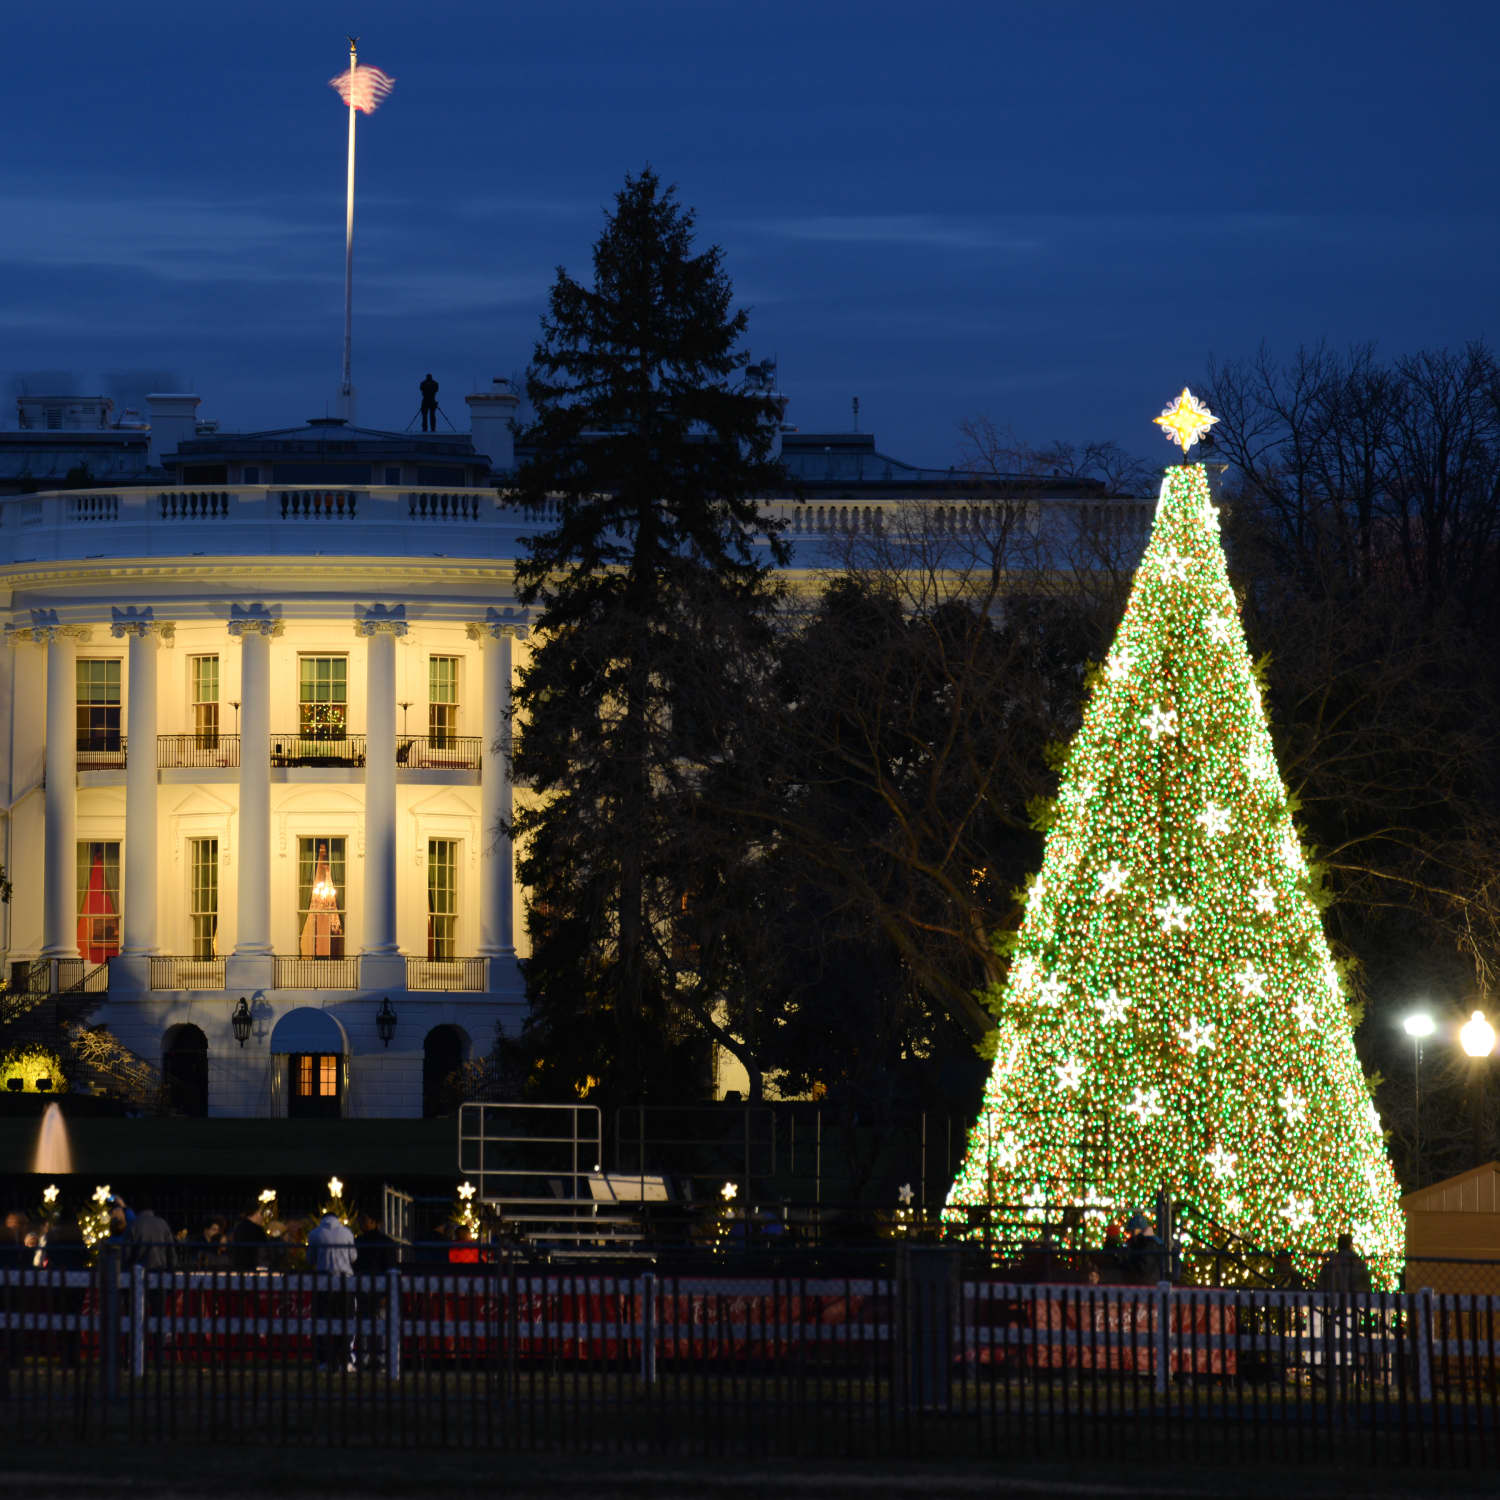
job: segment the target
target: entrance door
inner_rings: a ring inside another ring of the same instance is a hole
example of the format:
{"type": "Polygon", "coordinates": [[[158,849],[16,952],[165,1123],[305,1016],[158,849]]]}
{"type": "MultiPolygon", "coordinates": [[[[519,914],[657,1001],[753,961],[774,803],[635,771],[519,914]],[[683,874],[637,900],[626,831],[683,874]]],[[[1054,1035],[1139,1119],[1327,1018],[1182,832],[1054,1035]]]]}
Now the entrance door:
{"type": "Polygon", "coordinates": [[[294,1118],[337,1118],[341,1115],[342,1059],[338,1054],[296,1053],[289,1056],[289,1079],[288,1116],[294,1118]]]}

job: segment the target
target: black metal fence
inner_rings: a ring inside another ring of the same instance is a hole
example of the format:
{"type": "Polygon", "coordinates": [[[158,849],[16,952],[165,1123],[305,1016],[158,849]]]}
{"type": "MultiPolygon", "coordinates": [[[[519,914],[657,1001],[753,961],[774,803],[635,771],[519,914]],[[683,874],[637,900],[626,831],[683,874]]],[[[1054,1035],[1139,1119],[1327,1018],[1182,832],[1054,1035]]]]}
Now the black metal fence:
{"type": "Polygon", "coordinates": [[[1363,1296],[1171,1287],[1024,1284],[966,1271],[951,1250],[904,1248],[857,1271],[751,1275],[533,1269],[499,1258],[433,1270],[417,1266],[351,1279],[299,1273],[10,1270],[0,1274],[0,1430],[14,1442],[209,1441],[219,1444],[432,1446],[685,1456],[1009,1458],[1046,1455],[1402,1465],[1493,1464],[1500,1454],[1500,1299],[1428,1292],[1363,1296]]]}
{"type": "Polygon", "coordinates": [[[487,988],[488,960],[482,957],[458,957],[447,959],[436,959],[408,956],[406,960],[407,989],[414,991],[446,991],[465,992],[482,991],[487,988]]]}
{"type": "Polygon", "coordinates": [[[161,769],[237,768],[240,763],[240,737],[238,733],[222,734],[215,731],[180,735],[157,735],[157,766],[161,769]]]}
{"type": "Polygon", "coordinates": [[[397,766],[412,769],[480,770],[482,762],[483,740],[479,737],[464,737],[452,735],[414,736],[403,734],[397,738],[395,757],[397,766]]]}
{"type": "Polygon", "coordinates": [[[275,955],[273,959],[273,987],[279,989],[356,989],[359,984],[359,959],[355,957],[323,958],[308,958],[297,956],[275,955]]]}
{"type": "Polygon", "coordinates": [[[366,737],[362,734],[346,734],[327,731],[308,733],[275,733],[270,738],[270,764],[274,767],[359,767],[365,765],[366,737]]]}
{"type": "Polygon", "coordinates": [[[225,958],[201,958],[188,955],[156,955],[149,958],[149,982],[151,990],[222,990],[225,986],[225,958]]]}

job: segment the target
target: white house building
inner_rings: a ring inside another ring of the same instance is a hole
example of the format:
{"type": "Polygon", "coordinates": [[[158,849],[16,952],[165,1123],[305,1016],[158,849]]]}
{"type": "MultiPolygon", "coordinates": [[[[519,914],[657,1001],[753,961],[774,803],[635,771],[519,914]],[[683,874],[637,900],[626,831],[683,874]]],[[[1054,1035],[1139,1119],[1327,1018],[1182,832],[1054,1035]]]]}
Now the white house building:
{"type": "MultiPolygon", "coordinates": [[[[218,1115],[415,1115],[434,1107],[434,1083],[523,1019],[521,900],[502,823],[513,805],[504,740],[513,679],[528,650],[528,618],[514,596],[514,564],[521,538],[546,521],[500,505],[491,474],[511,467],[512,393],[502,384],[469,397],[471,432],[419,435],[356,430],[330,418],[272,434],[223,435],[198,423],[196,396],[150,397],[150,465],[132,485],[0,495],[0,854],[15,883],[0,937],[15,981],[37,995],[70,995],[75,1012],[163,1071],[178,1109],[218,1115]]],[[[828,539],[879,526],[888,482],[916,483],[873,455],[869,491],[774,503],[805,570],[826,562],[828,539]]],[[[834,477],[833,445],[819,437],[806,460],[834,477]]],[[[1143,541],[1149,506],[1131,518],[1143,541]]]]}

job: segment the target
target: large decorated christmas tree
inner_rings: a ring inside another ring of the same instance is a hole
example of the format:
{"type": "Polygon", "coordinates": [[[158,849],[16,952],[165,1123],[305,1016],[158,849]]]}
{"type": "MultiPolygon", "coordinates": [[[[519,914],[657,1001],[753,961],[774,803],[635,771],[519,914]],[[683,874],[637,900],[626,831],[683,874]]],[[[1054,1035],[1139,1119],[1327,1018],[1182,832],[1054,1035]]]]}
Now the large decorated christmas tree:
{"type": "MultiPolygon", "coordinates": [[[[1170,467],[1126,610],[1067,758],[1040,871],[1033,879],[1007,977],[990,998],[999,1023],[994,1065],[947,1211],[958,1222],[964,1205],[1014,1206],[1038,1221],[1065,1204],[1081,1207],[1089,1239],[1097,1244],[1106,1217],[1152,1206],[1160,1189],[1191,1204],[1200,1223],[1220,1226],[1267,1253],[1287,1249],[1306,1271],[1348,1231],[1379,1284],[1393,1285],[1403,1259],[1404,1223],[1375,1110],[1353,1045],[1351,1021],[1277,763],[1218,534],[1218,517],[1202,464],[1170,467]]],[[[1158,421],[1186,451],[1215,418],[1186,390],[1158,421]]]]}

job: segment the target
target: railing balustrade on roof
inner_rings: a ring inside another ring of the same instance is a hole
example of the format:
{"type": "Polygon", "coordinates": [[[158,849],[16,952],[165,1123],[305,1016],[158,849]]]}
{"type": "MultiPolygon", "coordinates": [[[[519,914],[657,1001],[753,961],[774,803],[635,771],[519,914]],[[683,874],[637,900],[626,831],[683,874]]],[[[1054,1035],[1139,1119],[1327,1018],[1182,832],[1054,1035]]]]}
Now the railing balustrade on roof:
{"type": "MultiPolygon", "coordinates": [[[[427,552],[485,559],[515,555],[524,537],[556,524],[561,504],[552,498],[533,508],[513,504],[491,488],[464,487],[231,485],[210,489],[109,488],[0,497],[0,565],[89,556],[260,556],[306,549],[318,527],[330,528],[329,549],[340,554],[410,556],[427,552]],[[299,540],[285,538],[290,527],[299,540]]],[[[1125,551],[1143,545],[1154,511],[1154,499],[1043,498],[991,497],[977,493],[973,498],[862,496],[810,501],[776,497],[762,502],[762,511],[794,546],[793,565],[821,565],[820,544],[834,551],[851,539],[925,535],[960,538],[1028,537],[1043,550],[1084,556],[1075,544],[1108,541],[1125,551]]]]}

